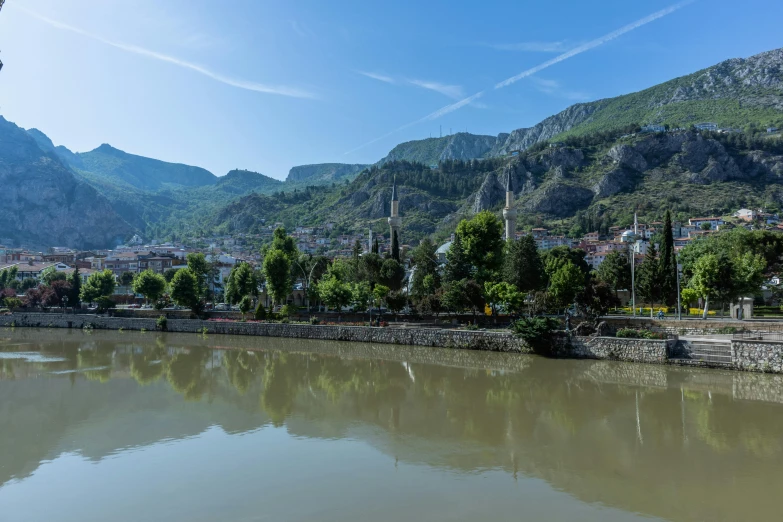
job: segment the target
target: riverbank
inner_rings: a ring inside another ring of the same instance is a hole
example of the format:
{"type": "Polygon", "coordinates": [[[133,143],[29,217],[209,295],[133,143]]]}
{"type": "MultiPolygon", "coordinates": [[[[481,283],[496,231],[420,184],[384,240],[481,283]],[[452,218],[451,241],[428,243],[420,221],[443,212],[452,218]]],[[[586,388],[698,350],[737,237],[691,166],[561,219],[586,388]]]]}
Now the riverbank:
{"type": "MultiPolygon", "coordinates": [[[[176,333],[218,334],[330,341],[341,341],[527,354],[534,352],[523,340],[507,331],[476,331],[408,326],[382,327],[217,321],[190,319],[169,319],[161,326],[156,319],[79,314],[14,313],[0,317],[0,327],[25,327],[149,331],[163,330],[176,333]]],[[[634,339],[610,337],[582,337],[562,335],[557,338],[554,356],[558,358],[580,358],[656,364],[691,364],[709,367],[769,373],[783,373],[783,343],[753,339],[727,339],[722,341],[723,359],[707,360],[695,360],[689,355],[695,351],[690,340],[677,338],[665,339],[634,339]]]]}

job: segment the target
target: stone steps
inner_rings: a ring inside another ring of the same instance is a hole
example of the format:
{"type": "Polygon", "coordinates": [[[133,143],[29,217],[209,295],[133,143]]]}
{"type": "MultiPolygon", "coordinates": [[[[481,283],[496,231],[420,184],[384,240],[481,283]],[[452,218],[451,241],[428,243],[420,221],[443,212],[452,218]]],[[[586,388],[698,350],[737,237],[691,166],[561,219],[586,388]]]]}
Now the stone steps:
{"type": "Polygon", "coordinates": [[[732,365],[732,359],[731,346],[730,342],[698,340],[690,343],[690,350],[687,358],[694,360],[717,364],[732,365]]]}

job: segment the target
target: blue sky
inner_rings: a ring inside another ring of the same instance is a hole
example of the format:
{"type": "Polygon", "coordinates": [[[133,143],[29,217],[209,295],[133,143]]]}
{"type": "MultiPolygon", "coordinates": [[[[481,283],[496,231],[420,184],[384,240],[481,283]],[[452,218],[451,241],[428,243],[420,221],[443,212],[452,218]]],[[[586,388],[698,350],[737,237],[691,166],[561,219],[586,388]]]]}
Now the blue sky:
{"type": "Polygon", "coordinates": [[[656,0],[546,1],[368,1],[150,0],[9,0],[0,14],[0,48],[5,66],[0,75],[0,114],[24,128],[36,127],[74,151],[89,151],[104,142],[135,154],[201,166],[220,176],[233,168],[245,168],[283,179],[293,165],[327,162],[370,163],[382,158],[396,143],[460,131],[493,135],[534,124],[572,104],[636,91],[733,57],[744,57],[783,46],[783,2],[768,0],[697,0],[686,4],[656,0]],[[500,83],[526,71],[522,78],[506,86],[500,83]],[[551,61],[556,62],[530,75],[530,70],[551,61]],[[603,38],[619,29],[622,34],[610,39],[603,38]]]}

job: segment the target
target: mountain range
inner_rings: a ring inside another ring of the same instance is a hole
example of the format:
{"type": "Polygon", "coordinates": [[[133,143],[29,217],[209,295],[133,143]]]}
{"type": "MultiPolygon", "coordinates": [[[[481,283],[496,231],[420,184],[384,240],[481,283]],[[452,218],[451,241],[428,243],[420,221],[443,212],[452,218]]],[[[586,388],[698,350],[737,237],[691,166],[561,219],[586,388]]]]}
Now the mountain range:
{"type": "Polygon", "coordinates": [[[0,210],[0,241],[34,244],[108,245],[133,232],[159,237],[249,230],[271,218],[292,225],[331,220],[352,228],[363,228],[386,215],[391,177],[397,175],[407,237],[413,239],[428,234],[449,232],[458,218],[481,209],[499,209],[503,180],[511,176],[520,201],[521,224],[545,222],[562,228],[585,222],[587,214],[606,222],[625,219],[632,208],[653,213],[667,205],[685,212],[701,210],[719,212],[741,204],[777,202],[781,162],[775,139],[767,142],[752,137],[768,127],[783,127],[783,48],[744,59],[733,59],[635,93],[571,106],[533,126],[493,136],[460,133],[399,144],[374,165],[320,164],[293,167],[284,182],[251,171],[233,170],[221,178],[200,167],[169,163],[125,152],[105,144],[89,152],[77,153],[56,145],[39,129],[25,131],[4,120],[0,126],[0,174],[4,186],[12,188],[13,199],[0,210]],[[718,127],[744,131],[733,138],[684,130],[662,134],[636,134],[639,125],[655,124],[685,129],[699,122],[714,122],[718,127]],[[24,196],[34,175],[38,186],[63,188],[24,196]],[[91,208],[74,209],[92,198],[91,208]],[[37,217],[34,225],[26,223],[29,215],[37,217]]]}

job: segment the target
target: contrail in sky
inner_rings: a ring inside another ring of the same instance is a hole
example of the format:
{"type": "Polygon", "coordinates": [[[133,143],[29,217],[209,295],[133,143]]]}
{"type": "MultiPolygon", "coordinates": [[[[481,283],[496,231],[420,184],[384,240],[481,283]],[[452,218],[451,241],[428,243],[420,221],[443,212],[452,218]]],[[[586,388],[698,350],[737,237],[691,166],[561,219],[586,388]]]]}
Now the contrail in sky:
{"type": "MultiPolygon", "coordinates": [[[[554,58],[496,84],[494,90],[501,89],[560,62],[604,44],[622,35],[674,12],[696,0],[685,0],[649,15],[607,34],[561,54],[554,58]]],[[[400,131],[420,123],[433,120],[457,110],[486,94],[488,89],[443,107],[417,120],[402,126],[380,137],[366,143],[343,154],[350,154],[400,131]]]]}
{"type": "Polygon", "coordinates": [[[124,51],[172,64],[198,73],[221,83],[234,87],[255,92],[301,98],[318,98],[315,94],[294,87],[270,85],[263,84],[230,77],[214,72],[202,66],[138,46],[123,43],[110,40],[56,20],[51,19],[22,7],[16,6],[16,8],[37,19],[53,27],[72,32],[124,51]]]}

